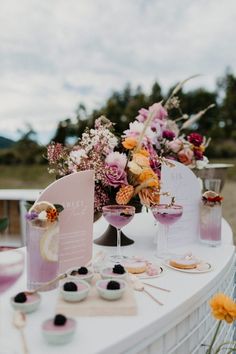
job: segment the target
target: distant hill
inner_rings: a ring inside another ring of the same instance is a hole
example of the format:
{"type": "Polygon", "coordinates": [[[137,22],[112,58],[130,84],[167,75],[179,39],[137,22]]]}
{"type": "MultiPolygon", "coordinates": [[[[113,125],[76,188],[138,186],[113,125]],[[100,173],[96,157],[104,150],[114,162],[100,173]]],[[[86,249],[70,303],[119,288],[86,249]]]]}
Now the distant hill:
{"type": "Polygon", "coordinates": [[[15,144],[15,141],[11,140],[11,139],[0,136],[0,149],[7,148],[8,148],[15,144]]]}

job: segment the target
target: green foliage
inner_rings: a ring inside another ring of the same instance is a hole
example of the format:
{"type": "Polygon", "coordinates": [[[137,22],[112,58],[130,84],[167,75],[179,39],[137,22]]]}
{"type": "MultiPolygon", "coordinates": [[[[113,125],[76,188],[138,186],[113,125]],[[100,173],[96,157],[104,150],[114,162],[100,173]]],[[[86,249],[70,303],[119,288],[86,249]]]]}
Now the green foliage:
{"type": "Polygon", "coordinates": [[[0,221],[0,232],[4,231],[8,226],[8,218],[1,218],[0,221]]]}

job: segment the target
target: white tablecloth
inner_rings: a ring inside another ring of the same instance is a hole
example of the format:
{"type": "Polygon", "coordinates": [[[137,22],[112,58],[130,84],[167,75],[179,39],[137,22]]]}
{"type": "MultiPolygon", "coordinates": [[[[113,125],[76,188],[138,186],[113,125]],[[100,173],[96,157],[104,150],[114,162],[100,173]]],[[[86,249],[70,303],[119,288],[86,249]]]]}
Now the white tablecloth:
{"type": "MultiPolygon", "coordinates": [[[[39,311],[29,315],[27,319],[26,337],[32,354],[40,354],[44,353],[51,354],[115,354],[122,353],[129,354],[133,353],[146,354],[180,354],[205,353],[199,346],[202,342],[209,343],[216,322],[210,315],[210,310],[207,302],[212,295],[219,291],[232,295],[234,284],[234,247],[232,243],[232,233],[228,224],[223,219],[223,242],[221,246],[216,248],[209,248],[200,244],[192,244],[176,251],[181,252],[190,250],[213,265],[214,270],[208,273],[192,275],[168,269],[159,278],[147,280],[151,283],[171,289],[171,293],[167,293],[153,289],[149,289],[158,299],[164,303],[162,307],[158,305],[143,293],[136,293],[138,308],[138,315],[127,317],[85,317],[77,318],[77,333],[73,341],[65,346],[50,346],[43,340],[40,329],[42,321],[54,315],[54,309],[57,290],[42,294],[42,303],[39,311]]],[[[123,252],[127,254],[142,254],[152,260],[155,248],[153,241],[154,231],[152,218],[144,213],[135,217],[131,225],[126,228],[127,235],[135,238],[135,245],[123,248],[123,252]]],[[[18,349],[17,353],[21,353],[19,333],[11,325],[13,311],[9,303],[9,297],[25,289],[25,275],[1,298],[0,310],[1,328],[1,335],[10,339],[18,349]]],[[[106,226],[105,220],[101,219],[95,225],[95,237],[99,235],[106,226]]],[[[225,340],[227,332],[230,339],[233,331],[223,327],[221,335],[225,340]]],[[[100,250],[101,246],[94,246],[95,251],[100,250]]],[[[108,252],[114,252],[113,248],[107,248],[108,252]]]]}

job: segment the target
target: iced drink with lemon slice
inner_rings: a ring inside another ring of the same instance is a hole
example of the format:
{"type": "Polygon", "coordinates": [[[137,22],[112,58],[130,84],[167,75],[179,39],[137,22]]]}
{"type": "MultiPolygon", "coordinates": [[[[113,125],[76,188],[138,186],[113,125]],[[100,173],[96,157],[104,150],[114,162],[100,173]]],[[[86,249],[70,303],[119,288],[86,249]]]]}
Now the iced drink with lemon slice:
{"type": "MultiPolygon", "coordinates": [[[[53,204],[46,202],[38,202],[32,206],[26,216],[27,222],[27,236],[26,240],[27,244],[27,285],[28,289],[32,290],[52,280],[58,275],[59,265],[59,231],[58,212],[56,208],[53,204]]],[[[44,290],[50,290],[58,286],[57,282],[44,288],[44,290]]]]}

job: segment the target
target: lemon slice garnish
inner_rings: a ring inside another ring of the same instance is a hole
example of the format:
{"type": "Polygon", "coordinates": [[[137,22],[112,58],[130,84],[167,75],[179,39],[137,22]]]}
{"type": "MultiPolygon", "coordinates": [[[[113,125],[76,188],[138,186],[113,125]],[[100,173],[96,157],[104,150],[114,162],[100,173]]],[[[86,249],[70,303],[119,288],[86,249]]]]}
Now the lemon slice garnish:
{"type": "Polygon", "coordinates": [[[40,240],[40,251],[42,258],[43,258],[47,261],[54,262],[58,261],[59,238],[59,229],[58,224],[50,226],[47,230],[43,235],[40,240]]]}

